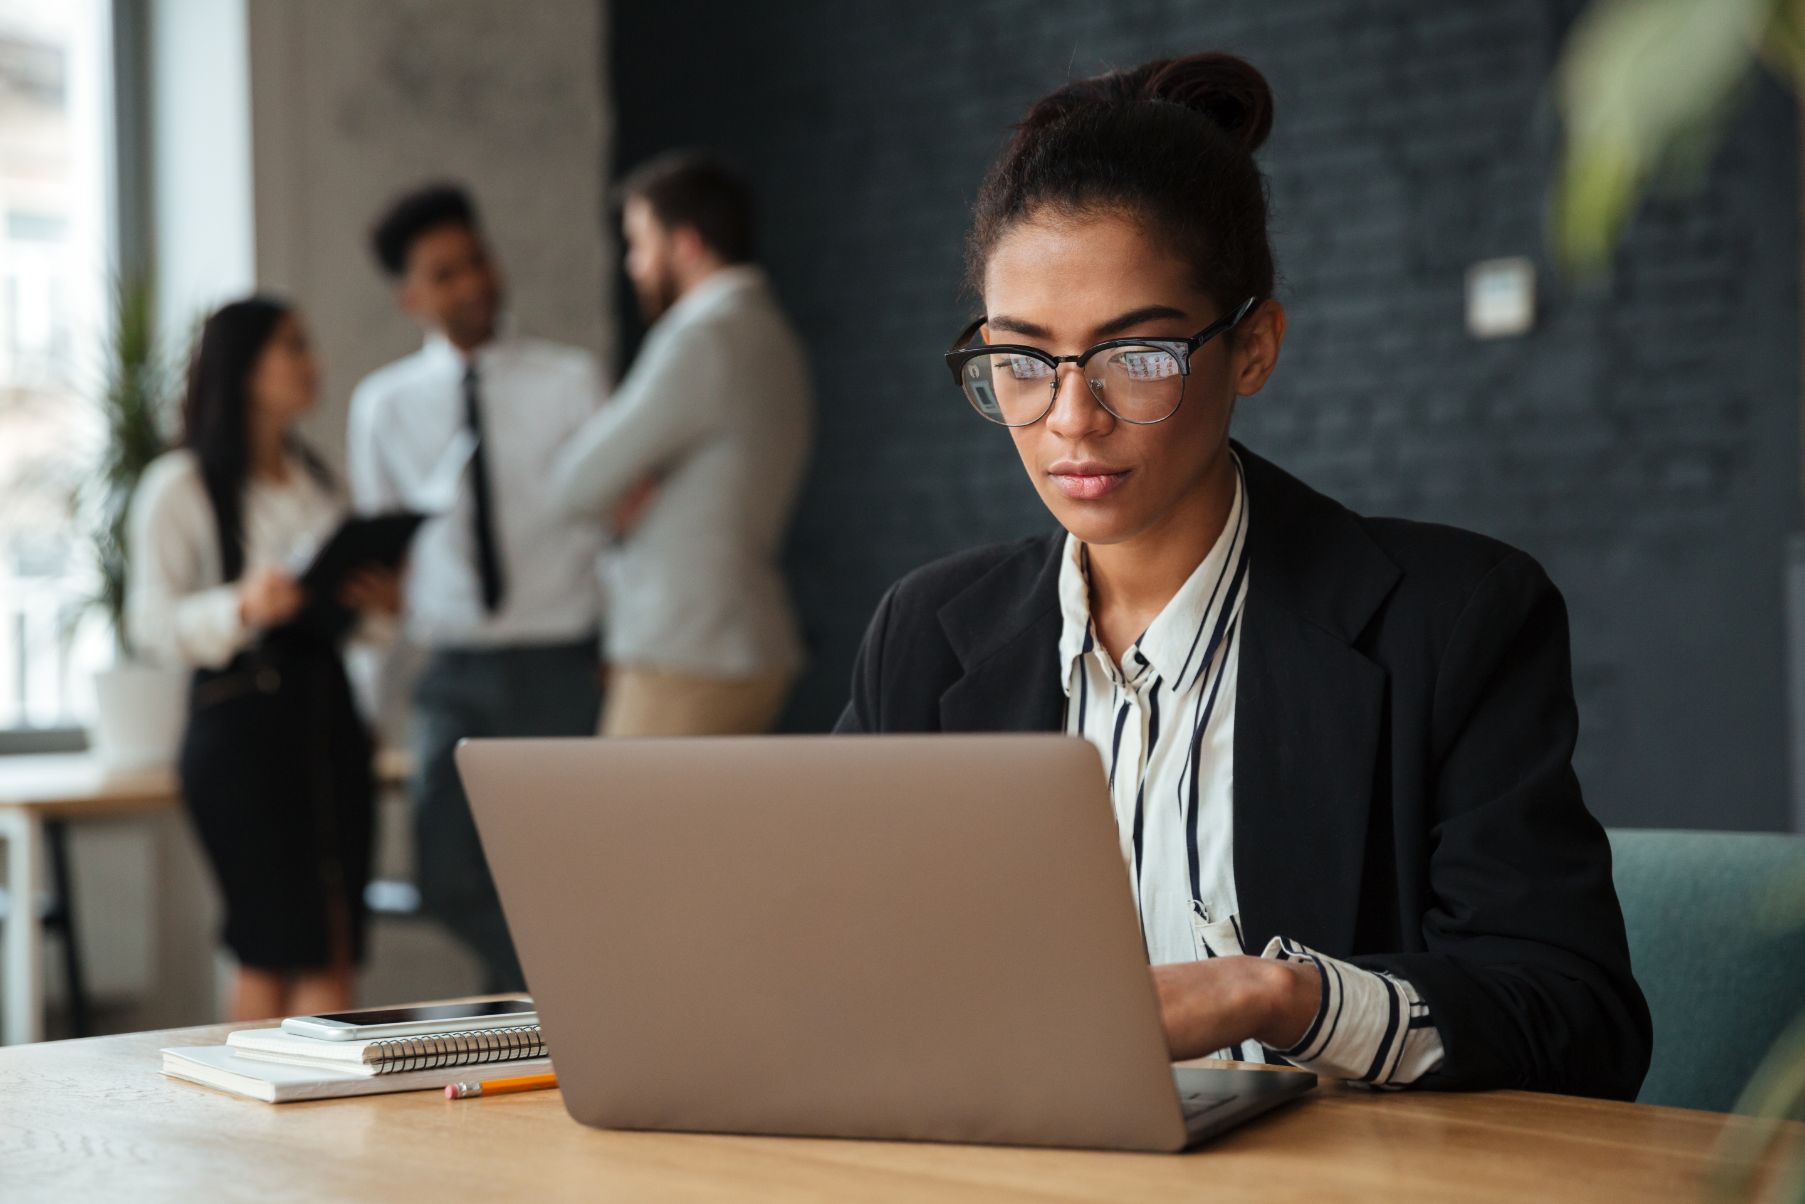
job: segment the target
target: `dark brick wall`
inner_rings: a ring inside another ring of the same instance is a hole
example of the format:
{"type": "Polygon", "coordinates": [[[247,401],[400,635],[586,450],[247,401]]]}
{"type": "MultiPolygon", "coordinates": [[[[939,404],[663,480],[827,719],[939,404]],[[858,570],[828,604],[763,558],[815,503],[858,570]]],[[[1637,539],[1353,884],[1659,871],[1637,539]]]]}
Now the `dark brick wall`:
{"type": "Polygon", "coordinates": [[[1048,526],[1005,436],[978,423],[945,381],[938,355],[974,304],[958,294],[959,245],[971,196],[1005,129],[1032,98],[1071,75],[1208,46],[1240,51],[1266,71],[1277,92],[1277,128],[1265,152],[1290,332],[1276,379],[1236,420],[1242,439],[1356,509],[1452,522],[1495,534],[1538,555],[1569,597],[1583,725],[1578,765],[1595,809],[1608,823],[1717,827],[1787,826],[1781,559],[1798,498],[1798,165],[1795,108],[1776,87],[1757,86],[1700,190],[1647,205],[1608,280],[1574,289],[1547,271],[1544,224],[1558,134],[1547,83],[1573,3],[1123,0],[1107,5],[1031,0],[722,4],[704,0],[614,0],[612,54],[621,165],[677,144],[713,145],[748,170],[764,196],[766,259],[815,355],[820,387],[820,447],[789,557],[816,661],[789,718],[799,731],[829,726],[843,701],[849,661],[880,590],[910,567],[955,549],[1048,526]],[[1517,253],[1543,263],[1539,327],[1524,339],[1476,343],[1463,331],[1462,274],[1473,260],[1517,253]]]}

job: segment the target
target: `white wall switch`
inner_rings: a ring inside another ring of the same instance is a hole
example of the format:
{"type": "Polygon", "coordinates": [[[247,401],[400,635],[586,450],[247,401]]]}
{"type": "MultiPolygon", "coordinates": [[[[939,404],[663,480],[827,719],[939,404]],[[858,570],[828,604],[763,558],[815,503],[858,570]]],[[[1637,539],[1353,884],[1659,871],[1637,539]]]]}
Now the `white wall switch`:
{"type": "Polygon", "coordinates": [[[1535,313],[1535,265],[1525,257],[1508,257],[1475,262],[1468,270],[1466,276],[1466,323],[1470,334],[1476,338],[1520,337],[1533,329],[1535,313]]]}

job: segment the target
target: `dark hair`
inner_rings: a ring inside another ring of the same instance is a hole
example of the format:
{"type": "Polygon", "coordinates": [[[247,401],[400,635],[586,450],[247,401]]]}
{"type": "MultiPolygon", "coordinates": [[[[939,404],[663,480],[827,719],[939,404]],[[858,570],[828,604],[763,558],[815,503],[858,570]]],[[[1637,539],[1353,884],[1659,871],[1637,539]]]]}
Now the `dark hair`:
{"type": "Polygon", "coordinates": [[[397,279],[405,273],[408,255],[415,241],[424,234],[446,225],[461,225],[473,231],[480,228],[475,206],[465,189],[455,184],[441,183],[421,187],[394,200],[372,228],[371,243],[375,257],[388,275],[397,279]]]}
{"type": "Polygon", "coordinates": [[[977,201],[966,249],[967,284],[980,295],[986,263],[1003,233],[1014,223],[1041,209],[1072,215],[1116,209],[1145,218],[1190,263],[1195,281],[1227,314],[1249,296],[1266,299],[1274,288],[1274,265],[1267,233],[1267,198],[1264,178],[1252,157],[1271,131],[1273,96],[1265,78],[1246,61],[1226,53],[1208,52],[1148,64],[1068,84],[1035,103],[986,177],[977,201]]]}
{"type": "Polygon", "coordinates": [[[690,151],[674,151],[653,158],[628,173],[617,190],[622,201],[636,198],[645,200],[659,223],[669,230],[685,225],[695,229],[702,242],[726,264],[752,261],[755,251],[755,208],[750,187],[736,172],[706,155],[690,151]]]}
{"type": "MultiPolygon", "coordinates": [[[[258,360],[284,318],[294,312],[288,303],[268,296],[255,296],[222,306],[204,322],[192,356],[184,405],[182,444],[196,457],[219,537],[223,581],[235,581],[244,570],[243,498],[250,474],[249,380],[258,360]]],[[[291,437],[290,450],[322,484],[331,484],[330,471],[315,453],[291,437]]]]}

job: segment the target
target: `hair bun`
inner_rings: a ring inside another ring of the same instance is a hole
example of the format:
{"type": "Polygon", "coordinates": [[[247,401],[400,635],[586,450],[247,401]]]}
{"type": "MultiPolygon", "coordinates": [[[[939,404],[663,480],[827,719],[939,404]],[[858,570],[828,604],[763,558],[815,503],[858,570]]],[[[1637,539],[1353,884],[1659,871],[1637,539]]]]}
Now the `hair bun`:
{"type": "Polygon", "coordinates": [[[1250,154],[1258,150],[1271,131],[1273,120],[1273,95],[1266,78],[1248,62],[1234,55],[1220,52],[1201,52],[1153,66],[1140,92],[1144,97],[1178,104],[1204,115],[1250,154]]]}

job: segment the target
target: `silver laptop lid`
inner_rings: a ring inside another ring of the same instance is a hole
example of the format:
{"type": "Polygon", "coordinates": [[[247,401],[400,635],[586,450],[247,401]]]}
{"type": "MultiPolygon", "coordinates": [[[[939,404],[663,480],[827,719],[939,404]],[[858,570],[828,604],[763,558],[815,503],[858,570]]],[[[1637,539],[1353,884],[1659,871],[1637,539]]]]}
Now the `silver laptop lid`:
{"type": "Polygon", "coordinates": [[[465,741],[456,755],[571,1115],[607,1127],[1152,1149],[1179,1149],[1186,1139],[1099,757],[1083,739],[1048,735],[465,741]]]}

